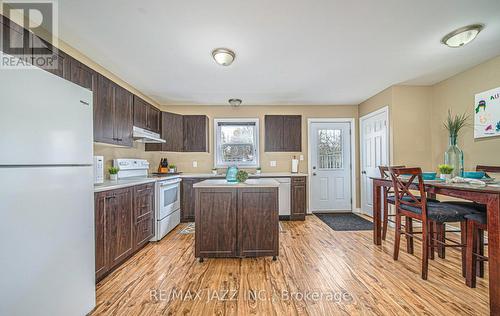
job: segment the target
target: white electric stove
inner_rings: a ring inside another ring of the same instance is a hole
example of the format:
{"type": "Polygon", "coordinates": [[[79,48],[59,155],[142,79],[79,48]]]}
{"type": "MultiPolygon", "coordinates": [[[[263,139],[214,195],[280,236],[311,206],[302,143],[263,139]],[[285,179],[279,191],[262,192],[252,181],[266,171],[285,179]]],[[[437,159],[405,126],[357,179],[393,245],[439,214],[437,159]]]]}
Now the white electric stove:
{"type": "MultiPolygon", "coordinates": [[[[181,178],[177,175],[169,175],[165,176],[153,176],[156,180],[155,185],[155,234],[151,240],[156,241],[160,240],[180,223],[180,186],[181,178]]],[[[149,163],[147,160],[139,159],[115,159],[112,165],[119,167],[118,178],[120,179],[148,177],[149,163]]]]}

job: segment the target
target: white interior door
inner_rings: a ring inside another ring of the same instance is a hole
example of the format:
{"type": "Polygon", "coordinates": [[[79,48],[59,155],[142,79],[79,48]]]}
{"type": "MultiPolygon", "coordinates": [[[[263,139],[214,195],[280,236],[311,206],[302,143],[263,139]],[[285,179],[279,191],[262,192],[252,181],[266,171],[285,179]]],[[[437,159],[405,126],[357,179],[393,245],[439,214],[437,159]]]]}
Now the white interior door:
{"type": "Polygon", "coordinates": [[[309,142],[311,150],[311,160],[312,174],[310,182],[311,190],[310,206],[313,212],[338,211],[352,211],[351,173],[351,150],[350,123],[346,122],[313,122],[310,129],[309,142]]]}
{"type": "Polygon", "coordinates": [[[364,213],[371,215],[373,214],[373,207],[372,203],[373,199],[372,182],[370,177],[379,176],[380,174],[378,166],[383,165],[388,165],[388,134],[387,130],[388,112],[387,108],[383,109],[367,115],[360,119],[360,136],[361,158],[361,208],[364,213]]]}

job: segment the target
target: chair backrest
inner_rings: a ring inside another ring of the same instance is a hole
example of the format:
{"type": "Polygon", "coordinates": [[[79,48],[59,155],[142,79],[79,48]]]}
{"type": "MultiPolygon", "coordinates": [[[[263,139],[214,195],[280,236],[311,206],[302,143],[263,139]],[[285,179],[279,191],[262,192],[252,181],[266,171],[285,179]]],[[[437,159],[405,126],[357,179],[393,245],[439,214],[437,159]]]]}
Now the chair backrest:
{"type": "Polygon", "coordinates": [[[396,166],[380,166],[378,167],[380,172],[381,177],[384,178],[389,178],[391,177],[389,168],[390,169],[391,167],[394,168],[404,168],[407,166],[402,165],[398,165],[396,166]]]}
{"type": "Polygon", "coordinates": [[[421,168],[407,168],[389,167],[391,178],[393,183],[395,198],[395,203],[398,208],[402,204],[414,207],[421,208],[422,220],[426,220],[427,216],[427,204],[425,188],[422,176],[422,172],[421,168]],[[416,178],[420,195],[420,199],[415,196],[411,191],[411,186],[416,178]],[[401,178],[402,175],[410,177],[408,178],[401,178]],[[404,199],[405,197],[409,197],[409,199],[404,199]]]}
{"type": "Polygon", "coordinates": [[[488,172],[493,173],[500,173],[500,166],[493,166],[477,165],[476,167],[476,171],[484,171],[487,177],[491,177],[487,174],[488,172]]]}

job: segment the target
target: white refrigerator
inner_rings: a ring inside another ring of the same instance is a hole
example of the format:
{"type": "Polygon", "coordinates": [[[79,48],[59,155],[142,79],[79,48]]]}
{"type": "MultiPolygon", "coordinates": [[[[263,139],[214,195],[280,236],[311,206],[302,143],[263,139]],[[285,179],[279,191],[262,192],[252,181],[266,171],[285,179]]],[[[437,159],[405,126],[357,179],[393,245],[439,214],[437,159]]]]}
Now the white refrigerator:
{"type": "Polygon", "coordinates": [[[18,70],[0,69],[0,315],[85,315],[95,307],[94,242],[93,160],[92,92],[40,69],[18,70]]]}

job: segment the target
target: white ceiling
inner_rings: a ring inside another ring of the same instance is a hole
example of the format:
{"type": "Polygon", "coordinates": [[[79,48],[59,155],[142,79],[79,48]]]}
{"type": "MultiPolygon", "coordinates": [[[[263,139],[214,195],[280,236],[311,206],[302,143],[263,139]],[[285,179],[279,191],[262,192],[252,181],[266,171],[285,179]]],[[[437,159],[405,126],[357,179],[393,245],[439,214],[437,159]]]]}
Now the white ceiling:
{"type": "Polygon", "coordinates": [[[241,98],[245,104],[357,104],[393,84],[431,85],[500,54],[500,0],[490,0],[249,0],[173,1],[157,0],[59,0],[59,34],[62,39],[161,104],[227,104],[228,98],[241,98]],[[460,49],[448,48],[439,42],[446,33],[471,23],[483,23],[487,26],[472,43],[460,49]],[[211,51],[218,47],[229,47],[237,53],[236,60],[230,67],[219,66],[212,60],[211,51]]]}

